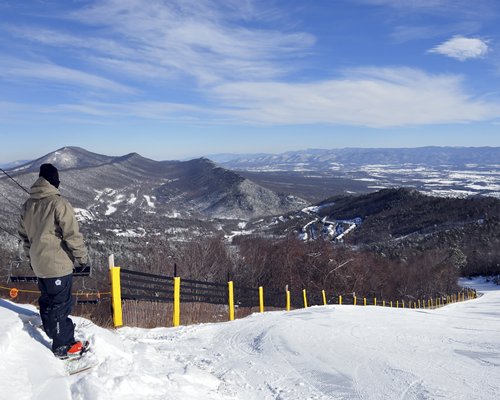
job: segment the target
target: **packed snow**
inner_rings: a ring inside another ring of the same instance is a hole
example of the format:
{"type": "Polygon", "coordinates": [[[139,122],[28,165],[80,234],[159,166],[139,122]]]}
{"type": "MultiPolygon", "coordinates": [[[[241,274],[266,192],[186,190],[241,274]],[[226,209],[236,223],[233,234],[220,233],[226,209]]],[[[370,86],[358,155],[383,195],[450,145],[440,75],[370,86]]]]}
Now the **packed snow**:
{"type": "Polygon", "coordinates": [[[86,222],[94,220],[96,218],[93,212],[86,209],[78,208],[74,208],[76,219],[80,222],[86,222]]]}
{"type": "Polygon", "coordinates": [[[142,196],[144,197],[146,201],[148,206],[152,208],[156,207],[155,206],[154,202],[151,200],[156,198],[151,196],[145,195],[142,196]]]}
{"type": "Polygon", "coordinates": [[[106,216],[108,216],[114,213],[118,209],[114,206],[121,204],[124,200],[125,196],[122,194],[120,194],[116,196],[115,201],[111,202],[107,204],[107,209],[105,213],[106,216]]]}
{"type": "Polygon", "coordinates": [[[128,198],[127,203],[132,205],[136,203],[137,197],[134,195],[136,194],[131,194],[129,200],[128,198]]]}
{"type": "Polygon", "coordinates": [[[125,228],[117,229],[119,228],[111,229],[107,229],[105,230],[113,233],[117,236],[126,237],[144,237],[146,236],[146,232],[144,228],[140,228],[130,229],[123,229],[125,228]]]}
{"type": "Polygon", "coordinates": [[[437,310],[417,310],[362,306],[319,306],[287,312],[267,312],[231,322],[156,329],[123,328],[116,330],[103,329],[82,318],[75,318],[78,334],[94,343],[90,356],[99,359],[99,366],[71,377],[64,374],[64,362],[54,358],[48,347],[47,337],[37,326],[39,317],[35,307],[0,300],[0,393],[2,398],[31,399],[243,399],[454,399],[498,399],[500,395],[500,287],[476,281],[465,283],[470,286],[475,285],[482,294],[478,299],[453,304],[437,310]]]}
{"type": "Polygon", "coordinates": [[[334,205],[336,203],[332,202],[330,203],[328,203],[316,206],[310,206],[302,209],[301,212],[308,214],[314,213],[312,214],[318,214],[322,209],[330,207],[334,205]]]}

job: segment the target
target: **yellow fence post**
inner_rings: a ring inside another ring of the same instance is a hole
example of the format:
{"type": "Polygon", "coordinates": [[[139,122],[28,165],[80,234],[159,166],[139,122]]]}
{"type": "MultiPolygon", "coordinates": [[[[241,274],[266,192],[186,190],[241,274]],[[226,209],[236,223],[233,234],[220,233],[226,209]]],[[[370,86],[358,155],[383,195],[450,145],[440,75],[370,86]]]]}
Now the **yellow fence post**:
{"type": "Polygon", "coordinates": [[[363,305],[364,304],[365,307],[367,304],[367,300],[365,296],[364,301],[363,305]]]}
{"type": "Polygon", "coordinates": [[[322,290],[322,294],[323,302],[326,307],[327,303],[327,302],[325,290],[322,290]]]}
{"type": "Polygon", "coordinates": [[[173,318],[173,326],[176,327],[180,325],[180,286],[181,280],[180,282],[180,277],[174,277],[174,285],[173,318]]]}
{"type": "Polygon", "coordinates": [[[405,308],[405,303],[403,299],[402,302],[402,308],[405,308]]]}
{"type": "Polygon", "coordinates": [[[303,294],[304,308],[308,308],[307,296],[306,289],[303,289],[303,294]]]}
{"type": "Polygon", "coordinates": [[[377,306],[377,300],[378,299],[374,298],[374,306],[377,306]]]}
{"type": "Polygon", "coordinates": [[[387,306],[386,305],[386,301],[384,299],[383,301],[383,307],[387,306]]]}
{"type": "Polygon", "coordinates": [[[390,301],[390,306],[392,309],[393,305],[393,301],[390,301]]]}
{"type": "Polygon", "coordinates": [[[396,304],[396,308],[399,308],[399,300],[397,300],[396,304]]]}
{"type": "Polygon", "coordinates": [[[286,285],[286,311],[290,311],[291,310],[291,306],[290,291],[288,287],[288,285],[286,285]]]}
{"type": "Polygon", "coordinates": [[[357,298],[355,295],[353,298],[354,305],[356,306],[357,304],[357,298]]]}
{"type": "Polygon", "coordinates": [[[259,309],[262,314],[264,311],[264,290],[263,286],[259,286],[259,309]]]}
{"type": "Polygon", "coordinates": [[[122,302],[121,297],[120,271],[120,267],[114,267],[114,257],[112,254],[109,258],[110,277],[111,285],[111,290],[113,318],[113,323],[115,328],[123,326],[122,302]]]}
{"type": "Polygon", "coordinates": [[[234,300],[234,288],[233,281],[229,281],[228,284],[228,290],[229,310],[229,320],[232,321],[233,321],[235,317],[234,300]]]}
{"type": "Polygon", "coordinates": [[[342,295],[339,295],[339,305],[342,305],[342,295]]]}

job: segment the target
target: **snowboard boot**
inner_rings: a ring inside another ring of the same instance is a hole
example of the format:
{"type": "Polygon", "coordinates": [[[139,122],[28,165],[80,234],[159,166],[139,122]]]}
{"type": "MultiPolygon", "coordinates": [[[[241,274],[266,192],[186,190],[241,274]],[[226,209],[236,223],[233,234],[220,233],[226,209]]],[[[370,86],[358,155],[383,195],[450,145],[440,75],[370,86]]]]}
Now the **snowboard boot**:
{"type": "Polygon", "coordinates": [[[57,358],[62,359],[79,358],[85,351],[87,346],[83,343],[80,340],[69,345],[60,346],[53,351],[54,354],[57,358]]]}

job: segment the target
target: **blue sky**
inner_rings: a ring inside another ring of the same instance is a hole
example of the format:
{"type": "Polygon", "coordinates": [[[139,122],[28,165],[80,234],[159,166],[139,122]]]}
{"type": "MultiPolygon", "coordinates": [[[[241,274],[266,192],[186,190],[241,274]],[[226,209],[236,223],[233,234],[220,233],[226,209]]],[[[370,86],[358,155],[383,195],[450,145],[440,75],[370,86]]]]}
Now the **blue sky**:
{"type": "Polygon", "coordinates": [[[76,145],[101,154],[116,155],[135,152],[154,159],[180,159],[215,153],[281,152],[308,148],[454,146],[500,146],[500,2],[493,0],[230,0],[218,1],[196,0],[73,0],[0,0],[0,162],[38,157],[63,146],[76,145]]]}

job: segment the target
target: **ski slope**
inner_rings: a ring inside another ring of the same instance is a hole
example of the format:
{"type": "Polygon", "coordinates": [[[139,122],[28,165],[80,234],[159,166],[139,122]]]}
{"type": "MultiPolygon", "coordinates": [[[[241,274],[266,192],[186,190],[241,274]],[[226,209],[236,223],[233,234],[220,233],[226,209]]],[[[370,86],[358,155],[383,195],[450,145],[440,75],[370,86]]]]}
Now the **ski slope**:
{"type": "Polygon", "coordinates": [[[54,358],[49,350],[46,336],[36,327],[38,316],[35,308],[0,300],[0,398],[33,399],[238,399],[453,399],[500,399],[500,288],[477,282],[473,284],[484,294],[478,299],[454,304],[438,310],[417,310],[354,306],[338,306],[316,307],[288,312],[272,312],[254,315],[234,322],[154,329],[123,328],[116,331],[103,329],[83,319],[76,318],[80,335],[93,341],[93,356],[100,360],[100,365],[90,371],[69,377],[64,374],[64,363],[54,358]]]}

